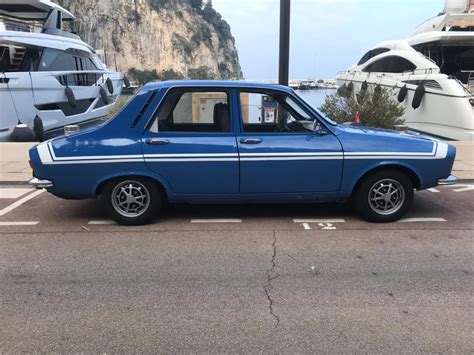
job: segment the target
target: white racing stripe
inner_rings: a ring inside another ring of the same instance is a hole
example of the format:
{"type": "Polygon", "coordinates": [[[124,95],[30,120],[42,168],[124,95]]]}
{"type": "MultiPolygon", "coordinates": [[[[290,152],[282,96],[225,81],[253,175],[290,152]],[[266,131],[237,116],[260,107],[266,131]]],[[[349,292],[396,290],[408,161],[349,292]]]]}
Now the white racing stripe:
{"type": "Polygon", "coordinates": [[[431,222],[447,222],[447,220],[443,218],[436,218],[428,217],[426,218],[407,218],[401,219],[397,222],[402,223],[415,223],[420,222],[418,223],[431,222]]]}
{"type": "Polygon", "coordinates": [[[0,226],[35,226],[39,224],[41,222],[37,221],[29,221],[27,222],[0,222],[0,226]]]}
{"type": "Polygon", "coordinates": [[[0,217],[3,216],[17,208],[36,197],[43,193],[46,190],[38,190],[26,196],[12,204],[0,210],[0,217]]]}
{"type": "Polygon", "coordinates": [[[289,157],[270,157],[248,158],[242,158],[239,160],[244,161],[289,161],[302,160],[306,161],[311,160],[341,160],[345,158],[342,156],[315,156],[293,157],[287,156],[289,157]]]}
{"type": "Polygon", "coordinates": [[[193,219],[189,222],[192,223],[196,224],[215,223],[215,224],[222,223],[242,223],[242,220],[240,219],[193,219]]]}
{"type": "Polygon", "coordinates": [[[340,160],[344,159],[353,160],[396,159],[400,160],[404,159],[415,160],[443,159],[447,156],[448,148],[448,144],[441,142],[433,142],[433,150],[429,152],[318,152],[281,152],[275,153],[271,152],[253,153],[211,153],[177,154],[163,154],[129,155],[89,156],[65,157],[56,157],[51,141],[39,144],[37,148],[42,163],[47,165],[54,164],[93,164],[150,162],[211,162],[246,161],[271,161],[326,160],[340,160]]]}
{"type": "Polygon", "coordinates": [[[190,158],[170,159],[152,159],[148,158],[147,157],[146,162],[237,162],[240,160],[237,158],[190,158]]]}

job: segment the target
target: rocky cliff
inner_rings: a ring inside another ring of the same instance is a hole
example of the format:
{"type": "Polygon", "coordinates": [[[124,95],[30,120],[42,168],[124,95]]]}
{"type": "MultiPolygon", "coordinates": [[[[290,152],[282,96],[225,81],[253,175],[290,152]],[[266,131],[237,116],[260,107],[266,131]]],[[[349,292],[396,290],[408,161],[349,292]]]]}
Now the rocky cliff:
{"type": "Polygon", "coordinates": [[[71,29],[79,34],[83,40],[97,49],[105,49],[108,66],[124,72],[130,71],[137,76],[144,73],[166,79],[176,77],[199,79],[221,79],[240,78],[242,75],[234,39],[229,26],[213,8],[210,0],[205,5],[202,0],[57,0],[58,3],[76,15],[77,21],[71,25],[71,29]]]}

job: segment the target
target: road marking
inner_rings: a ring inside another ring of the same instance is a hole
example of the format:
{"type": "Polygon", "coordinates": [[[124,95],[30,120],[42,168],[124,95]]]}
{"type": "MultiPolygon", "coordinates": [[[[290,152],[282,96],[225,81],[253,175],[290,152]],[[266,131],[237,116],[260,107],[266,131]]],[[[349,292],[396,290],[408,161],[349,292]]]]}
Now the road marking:
{"type": "Polygon", "coordinates": [[[296,223],[302,224],[303,223],[331,223],[346,223],[346,220],[342,219],[293,219],[293,222],[296,223]]]}
{"type": "Polygon", "coordinates": [[[461,187],[463,188],[452,190],[455,192],[464,192],[474,190],[474,185],[457,185],[457,187],[461,187]]]}
{"type": "Polygon", "coordinates": [[[337,228],[331,223],[320,223],[317,225],[323,229],[321,230],[336,230],[337,228]]]}
{"type": "Polygon", "coordinates": [[[404,218],[406,219],[401,219],[397,222],[404,223],[423,222],[447,222],[446,219],[442,218],[404,218]]]}
{"type": "Polygon", "coordinates": [[[26,196],[1,210],[0,211],[0,216],[3,216],[17,208],[34,198],[41,194],[47,190],[38,190],[33,193],[26,196]]]}
{"type": "Polygon", "coordinates": [[[0,191],[0,199],[16,199],[32,191],[33,191],[33,189],[25,188],[1,188],[0,191]]]}
{"type": "Polygon", "coordinates": [[[434,188],[431,188],[427,190],[431,192],[434,193],[440,193],[440,191],[434,188]]]}
{"type": "Polygon", "coordinates": [[[0,222],[0,226],[35,226],[39,224],[41,222],[37,221],[31,221],[29,222],[0,222]]]}
{"type": "Polygon", "coordinates": [[[240,219],[193,219],[189,222],[197,224],[212,223],[242,223],[242,220],[240,219]]]}
{"type": "Polygon", "coordinates": [[[94,220],[96,221],[91,221],[87,224],[90,225],[116,225],[117,223],[115,221],[111,220],[94,220]]]}
{"type": "Polygon", "coordinates": [[[302,224],[305,230],[311,230],[311,228],[308,223],[304,223],[302,224]]]}

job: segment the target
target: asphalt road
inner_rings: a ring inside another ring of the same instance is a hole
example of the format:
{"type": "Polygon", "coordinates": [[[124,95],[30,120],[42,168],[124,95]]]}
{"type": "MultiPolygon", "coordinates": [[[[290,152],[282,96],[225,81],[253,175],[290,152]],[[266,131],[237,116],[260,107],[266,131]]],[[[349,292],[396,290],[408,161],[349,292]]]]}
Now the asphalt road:
{"type": "Polygon", "coordinates": [[[48,194],[4,188],[0,190],[0,263],[1,311],[0,352],[123,353],[296,353],[474,353],[474,347],[474,257],[474,188],[458,186],[417,193],[414,208],[403,222],[379,225],[362,222],[345,205],[233,206],[172,206],[151,226],[125,228],[112,224],[104,214],[98,201],[62,201],[48,194]]]}

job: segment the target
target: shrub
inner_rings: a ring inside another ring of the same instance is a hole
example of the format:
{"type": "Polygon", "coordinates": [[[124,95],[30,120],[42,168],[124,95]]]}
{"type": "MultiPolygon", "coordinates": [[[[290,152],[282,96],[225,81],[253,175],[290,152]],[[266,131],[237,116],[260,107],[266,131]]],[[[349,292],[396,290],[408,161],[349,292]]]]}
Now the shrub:
{"type": "Polygon", "coordinates": [[[320,109],[323,113],[333,120],[338,123],[352,122],[357,111],[361,116],[361,123],[366,126],[391,129],[396,125],[405,123],[401,117],[404,113],[404,109],[398,102],[393,99],[393,95],[391,90],[377,86],[374,90],[366,89],[357,94],[350,93],[345,90],[340,90],[335,94],[327,96],[325,102],[320,109]]]}
{"type": "Polygon", "coordinates": [[[141,85],[149,82],[158,81],[175,80],[179,80],[184,78],[182,74],[173,70],[173,69],[164,70],[159,73],[155,70],[142,70],[134,68],[131,68],[128,72],[129,77],[137,81],[141,85]]]}

